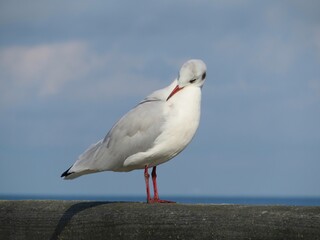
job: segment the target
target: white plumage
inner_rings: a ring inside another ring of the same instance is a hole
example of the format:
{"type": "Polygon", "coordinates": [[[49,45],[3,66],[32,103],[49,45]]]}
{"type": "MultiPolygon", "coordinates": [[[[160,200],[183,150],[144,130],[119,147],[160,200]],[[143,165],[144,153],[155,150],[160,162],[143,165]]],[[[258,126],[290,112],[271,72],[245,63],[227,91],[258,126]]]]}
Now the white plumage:
{"type": "Polygon", "coordinates": [[[134,108],[126,114],[114,125],[105,138],[94,144],[87,149],[69,169],[61,175],[66,179],[72,179],[85,174],[103,171],[130,171],[136,169],[141,169],[154,167],[171,159],[184,149],[192,139],[198,126],[200,117],[201,91],[206,75],[206,66],[203,61],[194,59],[185,63],[181,68],[178,77],[167,87],[156,91],[148,96],[134,108]]]}

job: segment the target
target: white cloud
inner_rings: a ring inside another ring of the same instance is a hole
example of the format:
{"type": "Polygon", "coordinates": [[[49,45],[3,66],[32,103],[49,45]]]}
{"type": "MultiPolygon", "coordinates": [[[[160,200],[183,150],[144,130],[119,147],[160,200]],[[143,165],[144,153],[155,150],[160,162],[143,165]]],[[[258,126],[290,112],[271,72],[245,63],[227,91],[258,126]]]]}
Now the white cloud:
{"type": "Polygon", "coordinates": [[[107,98],[119,95],[130,95],[128,91],[134,90],[134,94],[147,93],[155,87],[161,85],[157,78],[149,79],[137,72],[144,71],[145,66],[145,62],[142,58],[111,53],[98,53],[91,49],[86,43],[77,41],[70,42],[51,44],[47,44],[32,46],[17,46],[0,49],[0,81],[1,85],[0,94],[0,100],[2,105],[9,105],[27,100],[30,98],[43,98],[55,96],[62,93],[66,96],[69,94],[69,98],[92,99],[107,98]]]}
{"type": "Polygon", "coordinates": [[[51,44],[47,44],[28,47],[24,46],[17,46],[5,48],[0,50],[0,65],[2,70],[1,77],[1,101],[9,102],[14,101],[20,101],[30,96],[46,97],[58,93],[67,82],[73,81],[86,74],[99,63],[98,59],[91,55],[85,43],[79,42],[66,42],[68,43],[51,44]]]}

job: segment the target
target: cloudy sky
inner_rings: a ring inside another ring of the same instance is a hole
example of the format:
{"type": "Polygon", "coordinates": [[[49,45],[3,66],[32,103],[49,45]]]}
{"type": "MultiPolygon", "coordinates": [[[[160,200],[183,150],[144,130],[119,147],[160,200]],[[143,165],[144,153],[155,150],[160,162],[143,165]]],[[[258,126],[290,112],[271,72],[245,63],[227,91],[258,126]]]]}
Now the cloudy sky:
{"type": "Polygon", "coordinates": [[[0,2],[0,194],[101,195],[144,195],[143,171],[120,173],[107,172],[84,176],[72,181],[63,181],[59,177],[89,145],[103,138],[115,121],[153,90],[166,86],[175,78],[181,65],[190,58],[202,58],[207,64],[207,80],[203,89],[201,124],[195,137],[187,149],[173,160],[159,167],[158,176],[160,194],[170,195],[287,196],[320,196],[320,2],[315,0],[301,1],[211,1],[207,0],[193,1],[102,1],[76,0],[72,1],[14,0],[5,0],[0,2]]]}

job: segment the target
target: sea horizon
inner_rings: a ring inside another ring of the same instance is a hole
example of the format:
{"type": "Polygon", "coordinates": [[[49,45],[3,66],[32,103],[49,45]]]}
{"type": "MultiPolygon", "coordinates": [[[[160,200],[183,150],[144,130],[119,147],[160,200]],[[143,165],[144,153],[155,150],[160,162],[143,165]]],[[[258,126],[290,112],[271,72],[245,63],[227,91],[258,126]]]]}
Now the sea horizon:
{"type": "MultiPolygon", "coordinates": [[[[316,196],[308,196],[304,197],[298,196],[290,196],[286,197],[282,196],[213,196],[199,195],[195,196],[171,195],[163,195],[162,199],[174,201],[178,203],[187,204],[229,204],[252,205],[277,205],[300,206],[320,206],[320,197],[316,196]]],[[[123,195],[61,195],[39,194],[0,194],[0,200],[70,200],[93,201],[121,202],[146,202],[145,196],[139,195],[136,196],[132,195],[127,196],[123,195]]]]}

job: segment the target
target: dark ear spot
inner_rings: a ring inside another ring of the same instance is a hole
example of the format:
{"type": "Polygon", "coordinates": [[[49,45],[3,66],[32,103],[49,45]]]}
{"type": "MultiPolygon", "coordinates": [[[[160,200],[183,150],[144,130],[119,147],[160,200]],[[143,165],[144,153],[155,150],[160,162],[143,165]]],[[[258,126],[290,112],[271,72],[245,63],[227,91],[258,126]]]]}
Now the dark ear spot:
{"type": "Polygon", "coordinates": [[[206,77],[206,72],[204,72],[202,76],[202,80],[204,80],[206,77]]]}

